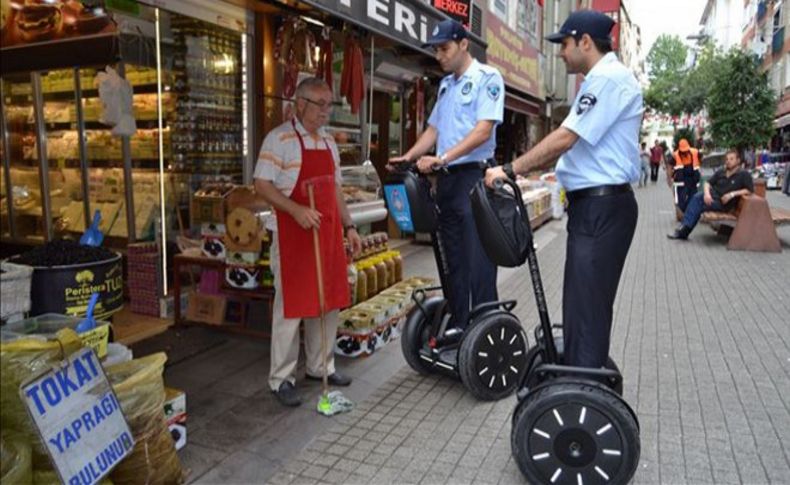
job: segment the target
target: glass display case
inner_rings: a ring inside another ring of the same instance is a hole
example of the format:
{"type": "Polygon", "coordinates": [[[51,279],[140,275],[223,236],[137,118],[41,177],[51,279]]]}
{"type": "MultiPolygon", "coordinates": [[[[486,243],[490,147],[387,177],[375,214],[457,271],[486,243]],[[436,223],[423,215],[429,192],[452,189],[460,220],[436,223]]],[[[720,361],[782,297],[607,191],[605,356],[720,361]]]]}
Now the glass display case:
{"type": "MultiPolygon", "coordinates": [[[[0,235],[3,240],[34,243],[84,231],[97,209],[101,214],[101,227],[110,246],[123,247],[129,242],[154,239],[156,222],[164,211],[165,230],[173,239],[176,230],[188,230],[191,195],[202,183],[216,181],[242,183],[247,161],[243,73],[246,68],[243,52],[246,34],[179,14],[161,11],[155,17],[154,8],[139,4],[140,13],[134,22],[148,22],[149,28],[140,30],[134,41],[137,50],[121,51],[122,61],[113,66],[133,87],[132,107],[136,128],[130,136],[113,135],[113,127],[101,122],[104,109],[98,91],[97,76],[105,66],[83,66],[44,71],[2,73],[0,88],[2,99],[2,169],[0,173],[0,235]],[[157,27],[162,57],[154,56],[157,27]],[[165,211],[160,210],[163,196],[165,211]]],[[[123,25],[123,15],[117,14],[116,21],[123,25]]]]}
{"type": "Polygon", "coordinates": [[[361,165],[341,167],[342,181],[342,189],[344,197],[354,224],[359,226],[386,219],[387,213],[382,194],[382,184],[375,168],[372,163],[366,162],[361,165]]]}

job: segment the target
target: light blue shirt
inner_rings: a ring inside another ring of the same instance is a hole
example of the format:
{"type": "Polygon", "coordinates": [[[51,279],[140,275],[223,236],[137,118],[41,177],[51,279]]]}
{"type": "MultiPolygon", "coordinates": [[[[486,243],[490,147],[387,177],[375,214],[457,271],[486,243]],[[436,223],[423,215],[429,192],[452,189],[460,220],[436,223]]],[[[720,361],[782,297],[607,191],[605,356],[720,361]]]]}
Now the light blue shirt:
{"type": "MultiPolygon", "coordinates": [[[[474,60],[463,74],[457,79],[451,74],[443,78],[439,85],[438,98],[427,122],[437,130],[437,156],[444,154],[467,136],[479,121],[487,120],[495,121],[497,125],[503,121],[505,89],[502,76],[497,69],[474,60]]],[[[452,161],[450,166],[475,161],[482,161],[493,158],[496,145],[494,128],[488,140],[467,154],[452,161]]]]}
{"type": "Polygon", "coordinates": [[[610,52],[605,55],[589,72],[581,85],[570,112],[562,125],[578,135],[579,139],[572,148],[562,155],[556,168],[557,179],[564,188],[569,191],[602,185],[615,185],[638,182],[640,171],[639,134],[643,113],[643,102],[641,88],[632,73],[610,52]]]}

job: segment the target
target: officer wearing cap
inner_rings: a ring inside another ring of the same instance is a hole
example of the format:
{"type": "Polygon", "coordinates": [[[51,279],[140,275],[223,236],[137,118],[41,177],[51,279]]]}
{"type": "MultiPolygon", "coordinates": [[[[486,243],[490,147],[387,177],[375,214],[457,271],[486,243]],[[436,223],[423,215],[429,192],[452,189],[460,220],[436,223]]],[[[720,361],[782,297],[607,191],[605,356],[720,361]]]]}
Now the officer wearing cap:
{"type": "Polygon", "coordinates": [[[439,208],[438,232],[446,257],[449,288],[444,289],[449,298],[454,325],[464,329],[467,322],[470,306],[497,300],[496,267],[485,254],[476,231],[468,194],[475,183],[480,180],[493,157],[495,148],[495,127],[502,122],[504,110],[504,82],[499,70],[476,61],[470,54],[467,32],[461,24],[452,20],[445,20],[436,25],[426,45],[434,48],[435,56],[443,71],[449,74],[440,81],[437,100],[428,121],[428,126],[414,145],[402,156],[391,159],[390,164],[417,161],[418,169],[427,173],[443,165],[447,170],[437,179],[436,202],[439,208]],[[436,145],[436,155],[425,155],[436,145]]]}
{"type": "Polygon", "coordinates": [[[569,219],[563,294],[564,364],[597,368],[605,365],[608,356],[614,300],[624,264],[636,227],[638,207],[630,185],[638,180],[640,170],[638,143],[643,110],[641,90],[632,73],[618,61],[611,47],[610,31],[615,23],[607,16],[596,11],[582,10],[571,14],[558,32],[547,37],[550,42],[561,44],[560,54],[570,74],[578,73],[586,75],[568,115],[561,127],[551,133],[531,150],[511,163],[488,170],[485,182],[492,187],[494,179],[514,176],[549,166],[560,156],[556,169],[557,178],[567,192],[569,219]]]}

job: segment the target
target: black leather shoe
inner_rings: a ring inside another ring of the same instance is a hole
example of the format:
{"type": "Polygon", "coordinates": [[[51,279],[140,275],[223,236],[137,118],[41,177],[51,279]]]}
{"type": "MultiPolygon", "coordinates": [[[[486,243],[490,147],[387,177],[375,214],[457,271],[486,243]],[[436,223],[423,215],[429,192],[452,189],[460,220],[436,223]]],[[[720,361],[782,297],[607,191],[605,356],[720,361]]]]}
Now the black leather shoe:
{"type": "Polygon", "coordinates": [[[301,405],[302,401],[298,394],[294,385],[288,381],[284,381],[277,391],[272,391],[281,404],[288,407],[297,407],[301,405]]]}
{"type": "Polygon", "coordinates": [[[671,234],[667,234],[667,238],[674,240],[687,240],[690,233],[691,229],[685,226],[680,226],[675,232],[671,234]]]}
{"type": "MultiPolygon", "coordinates": [[[[328,376],[328,384],[334,386],[339,386],[343,387],[348,386],[352,383],[352,379],[336,372],[328,376]]],[[[306,379],[311,380],[318,381],[322,381],[323,377],[318,375],[318,377],[306,374],[306,379]]]]}

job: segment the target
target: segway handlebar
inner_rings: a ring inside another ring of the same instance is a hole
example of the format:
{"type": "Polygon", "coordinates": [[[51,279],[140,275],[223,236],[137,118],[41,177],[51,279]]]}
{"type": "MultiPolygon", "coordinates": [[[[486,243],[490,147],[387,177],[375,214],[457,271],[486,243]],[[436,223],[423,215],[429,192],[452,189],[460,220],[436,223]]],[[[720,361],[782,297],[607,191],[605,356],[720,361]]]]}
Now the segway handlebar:
{"type": "MultiPolygon", "coordinates": [[[[557,364],[559,361],[557,350],[551,332],[551,325],[549,317],[545,294],[539,269],[534,243],[530,242],[526,252],[526,258],[532,282],[539,316],[540,324],[544,338],[541,346],[545,354],[544,362],[551,364],[557,364]]],[[[504,194],[515,199],[522,212],[527,229],[531,234],[532,230],[528,216],[528,212],[523,200],[520,188],[516,182],[509,178],[499,178],[494,180],[493,185],[493,190],[504,194]],[[512,190],[512,195],[503,189],[508,185],[512,190]]]]}

